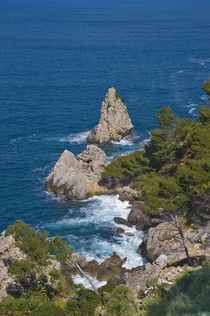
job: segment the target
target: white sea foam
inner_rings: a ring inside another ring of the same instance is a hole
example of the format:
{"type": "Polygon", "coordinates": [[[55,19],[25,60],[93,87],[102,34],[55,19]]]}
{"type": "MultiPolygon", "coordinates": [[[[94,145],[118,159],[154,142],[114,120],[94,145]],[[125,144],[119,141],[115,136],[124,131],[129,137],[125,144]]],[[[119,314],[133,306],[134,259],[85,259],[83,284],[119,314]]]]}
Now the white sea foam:
{"type": "Polygon", "coordinates": [[[176,72],[178,73],[176,74],[180,74],[184,72],[184,70],[180,70],[176,72]]]}
{"type": "Polygon", "coordinates": [[[45,191],[44,191],[46,195],[47,197],[48,195],[48,199],[49,198],[53,201],[59,202],[63,202],[67,200],[65,196],[59,195],[61,196],[58,196],[51,192],[45,191]]]}
{"type": "Polygon", "coordinates": [[[134,137],[130,136],[127,136],[123,138],[119,141],[111,141],[112,144],[124,146],[130,146],[134,144],[134,137]]]}
{"type": "MultiPolygon", "coordinates": [[[[123,202],[119,200],[119,195],[114,195],[110,196],[99,196],[91,198],[87,200],[82,201],[89,204],[83,208],[81,204],[80,209],[86,213],[86,217],[72,217],[67,215],[62,219],[52,223],[48,223],[47,226],[52,227],[56,227],[60,226],[64,227],[73,226],[79,226],[90,223],[99,224],[101,225],[107,223],[114,222],[114,217],[121,217],[126,219],[129,213],[129,202],[127,201],[123,202]]],[[[58,201],[61,201],[65,199],[65,197],[59,197],[47,192],[51,199],[58,201]]],[[[71,214],[73,210],[69,209],[69,214],[71,214]]]]}
{"type": "Polygon", "coordinates": [[[206,63],[210,63],[210,58],[190,58],[189,60],[194,63],[196,63],[200,65],[200,66],[204,66],[205,68],[206,63]]]}
{"type": "Polygon", "coordinates": [[[190,103],[185,106],[187,107],[195,107],[199,105],[192,103],[190,103]]]}
{"type": "Polygon", "coordinates": [[[146,145],[150,142],[151,138],[151,134],[150,137],[147,138],[142,141],[141,144],[146,145]]]}
{"type": "Polygon", "coordinates": [[[191,114],[195,109],[195,107],[193,107],[189,110],[189,114],[191,114]]]}
{"type": "Polygon", "coordinates": [[[13,139],[11,139],[9,143],[12,143],[10,144],[15,143],[26,139],[30,139],[36,136],[35,132],[34,134],[33,134],[29,136],[18,137],[13,139]]]}
{"type": "Polygon", "coordinates": [[[207,95],[203,95],[200,97],[202,101],[208,101],[208,96],[207,95]]]}
{"type": "MultiPolygon", "coordinates": [[[[82,277],[79,275],[74,275],[72,278],[75,284],[82,284],[85,288],[90,289],[92,289],[90,284],[88,280],[87,279],[82,277]]],[[[99,281],[95,278],[92,278],[90,275],[89,277],[90,279],[96,288],[98,288],[104,285],[106,285],[107,282],[105,281],[99,281]]]]}
{"type": "Polygon", "coordinates": [[[86,201],[80,201],[80,212],[85,216],[76,216],[70,208],[68,214],[60,220],[46,224],[45,228],[57,229],[58,227],[70,232],[64,235],[70,243],[74,241],[74,244],[79,245],[79,251],[89,260],[95,259],[100,263],[115,252],[123,258],[127,256],[127,260],[124,265],[127,268],[132,268],[143,264],[143,258],[136,252],[143,238],[143,232],[137,231],[134,227],[130,228],[123,225],[119,225],[114,222],[114,217],[120,217],[127,219],[130,210],[130,206],[128,201],[123,202],[119,200],[119,195],[114,195],[110,196],[102,196],[94,197],[86,201]],[[122,227],[126,232],[133,233],[135,236],[125,236],[127,235],[118,236],[114,233],[117,227],[122,227]],[[97,229],[103,229],[113,235],[111,238],[101,237],[97,233],[97,229]],[[74,236],[72,232],[73,228],[81,232],[81,235],[74,236]],[[90,226],[92,231],[89,234],[90,226]]]}
{"type": "Polygon", "coordinates": [[[72,143],[76,143],[81,144],[85,142],[87,137],[90,133],[90,131],[87,131],[83,132],[75,134],[70,134],[69,136],[61,138],[61,139],[58,140],[61,142],[68,142],[72,144],[72,143]]]}

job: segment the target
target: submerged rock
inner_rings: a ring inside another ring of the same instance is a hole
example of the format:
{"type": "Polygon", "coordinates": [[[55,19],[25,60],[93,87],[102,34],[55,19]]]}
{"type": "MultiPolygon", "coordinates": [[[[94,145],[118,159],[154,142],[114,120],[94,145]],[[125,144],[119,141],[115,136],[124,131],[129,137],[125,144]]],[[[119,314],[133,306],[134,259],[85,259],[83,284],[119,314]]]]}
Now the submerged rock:
{"type": "Polygon", "coordinates": [[[127,221],[126,219],[119,217],[114,217],[114,221],[118,224],[120,225],[124,225],[130,227],[132,227],[132,224],[127,221]]]}
{"type": "Polygon", "coordinates": [[[108,193],[108,190],[98,185],[98,181],[99,181],[101,177],[101,173],[104,169],[106,164],[106,156],[103,150],[94,145],[88,145],[84,151],[76,157],[72,153],[67,150],[64,151],[58,161],[55,165],[54,168],[46,180],[46,186],[48,191],[58,194],[64,195],[71,199],[85,199],[91,197],[96,194],[102,194],[108,193]]]}
{"type": "Polygon", "coordinates": [[[110,87],[106,95],[105,99],[102,103],[101,114],[99,124],[94,127],[91,132],[87,138],[88,143],[98,143],[100,144],[109,142],[112,140],[116,141],[120,141],[124,137],[132,133],[133,127],[132,123],[127,111],[126,105],[124,100],[120,98],[114,87],[110,87]]]}

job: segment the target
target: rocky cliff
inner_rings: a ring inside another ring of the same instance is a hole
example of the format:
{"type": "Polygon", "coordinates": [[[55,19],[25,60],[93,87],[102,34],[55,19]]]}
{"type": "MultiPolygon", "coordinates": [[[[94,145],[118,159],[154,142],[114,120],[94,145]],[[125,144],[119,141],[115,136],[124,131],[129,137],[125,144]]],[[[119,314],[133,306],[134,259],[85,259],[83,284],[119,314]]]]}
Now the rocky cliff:
{"type": "Polygon", "coordinates": [[[115,87],[110,87],[107,93],[104,101],[102,102],[101,113],[99,124],[94,127],[91,132],[87,138],[88,143],[100,143],[98,144],[106,143],[112,140],[116,141],[120,141],[124,137],[132,133],[133,127],[131,120],[128,114],[125,102],[120,97],[116,91],[115,87]]]}
{"type": "Polygon", "coordinates": [[[59,159],[55,165],[52,171],[46,180],[46,186],[48,191],[58,194],[64,195],[71,199],[85,199],[90,197],[96,194],[104,194],[108,193],[108,190],[98,185],[98,181],[99,181],[101,177],[101,173],[104,169],[106,162],[106,157],[105,153],[101,149],[94,145],[87,145],[86,150],[79,154],[76,159],[75,155],[67,150],[64,151],[59,159]]]}

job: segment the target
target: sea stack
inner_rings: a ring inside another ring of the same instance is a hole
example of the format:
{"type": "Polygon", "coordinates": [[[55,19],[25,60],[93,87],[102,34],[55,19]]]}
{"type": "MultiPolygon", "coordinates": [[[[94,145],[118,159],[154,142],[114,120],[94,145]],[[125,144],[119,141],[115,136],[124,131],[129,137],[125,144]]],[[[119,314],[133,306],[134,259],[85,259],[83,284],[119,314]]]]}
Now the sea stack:
{"type": "Polygon", "coordinates": [[[104,194],[108,193],[106,189],[98,185],[98,182],[101,178],[101,173],[104,169],[106,164],[106,156],[103,150],[94,145],[87,145],[86,150],[79,154],[76,158],[74,154],[67,150],[64,151],[46,180],[46,186],[48,192],[53,192],[60,195],[64,195],[71,199],[77,200],[86,199],[95,195],[104,194]]]}
{"type": "Polygon", "coordinates": [[[94,127],[91,132],[87,138],[88,143],[95,143],[99,144],[106,143],[112,141],[120,141],[124,137],[132,133],[133,129],[133,126],[126,107],[125,101],[120,97],[115,88],[111,86],[108,90],[105,99],[102,103],[101,112],[101,116],[99,122],[99,124],[94,127]]]}

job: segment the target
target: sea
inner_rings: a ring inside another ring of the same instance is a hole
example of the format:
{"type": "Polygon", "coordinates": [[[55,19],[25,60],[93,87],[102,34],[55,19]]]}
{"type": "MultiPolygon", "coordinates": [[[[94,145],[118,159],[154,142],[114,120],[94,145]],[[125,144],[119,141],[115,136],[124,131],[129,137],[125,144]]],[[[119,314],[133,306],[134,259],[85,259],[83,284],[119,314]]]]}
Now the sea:
{"type": "Polygon", "coordinates": [[[126,100],[127,108],[134,126],[134,134],[118,142],[114,142],[102,146],[107,155],[107,164],[117,155],[124,155],[142,147],[150,142],[150,130],[157,128],[156,113],[163,106],[168,106],[181,117],[197,118],[199,107],[206,103],[207,98],[201,86],[210,75],[210,7],[208,2],[188,1],[185,5],[180,0],[173,6],[153,1],[128,3],[117,1],[100,2],[96,2],[88,7],[88,2],[79,4],[68,1],[9,1],[0,0],[0,156],[0,231],[4,230],[18,219],[30,224],[39,231],[47,230],[51,236],[60,235],[77,251],[85,255],[88,260],[95,259],[100,262],[115,252],[123,258],[127,257],[124,267],[131,268],[144,264],[145,260],[136,252],[145,232],[121,226],[136,236],[119,236],[115,233],[118,226],[113,220],[116,215],[127,219],[130,209],[129,201],[122,202],[117,195],[95,197],[81,201],[70,201],[63,197],[46,192],[45,180],[63,151],[67,149],[76,155],[86,148],[86,137],[99,120],[101,104],[110,85],[114,85],[122,98],[126,100]]]}

